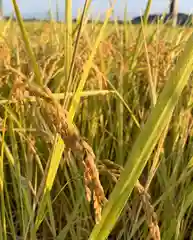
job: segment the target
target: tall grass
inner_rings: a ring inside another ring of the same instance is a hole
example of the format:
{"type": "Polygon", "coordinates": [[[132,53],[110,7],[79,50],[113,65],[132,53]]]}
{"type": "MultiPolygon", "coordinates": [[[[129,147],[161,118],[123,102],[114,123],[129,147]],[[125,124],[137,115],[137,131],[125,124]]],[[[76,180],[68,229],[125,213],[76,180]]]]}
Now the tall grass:
{"type": "Polygon", "coordinates": [[[1,90],[0,101],[1,132],[0,137],[1,145],[0,168],[0,239],[108,239],[189,239],[193,238],[192,225],[192,161],[193,157],[192,136],[192,72],[193,40],[192,29],[180,28],[173,29],[160,23],[153,26],[146,24],[152,1],[148,1],[142,26],[134,26],[127,20],[126,13],[123,25],[108,23],[113,10],[113,5],[108,9],[104,23],[100,24],[96,21],[88,22],[87,16],[91,1],[85,1],[84,8],[76,23],[72,23],[72,0],[66,1],[65,24],[55,22],[53,18],[50,22],[25,23],[22,19],[17,2],[12,0],[18,22],[9,21],[1,26],[0,65],[1,90]]]}

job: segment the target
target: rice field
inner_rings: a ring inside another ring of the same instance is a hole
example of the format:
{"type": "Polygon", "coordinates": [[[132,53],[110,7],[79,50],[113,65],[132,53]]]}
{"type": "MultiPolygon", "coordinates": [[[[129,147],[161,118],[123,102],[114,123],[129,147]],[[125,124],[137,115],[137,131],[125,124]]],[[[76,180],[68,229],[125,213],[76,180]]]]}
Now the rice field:
{"type": "MultiPolygon", "coordinates": [[[[192,72],[193,68],[193,28],[174,28],[160,24],[150,26],[144,23],[140,27],[126,22],[122,25],[107,22],[112,10],[110,9],[103,24],[88,23],[84,14],[73,24],[69,16],[66,24],[53,21],[24,23],[22,20],[17,4],[13,1],[17,19],[17,23],[11,20],[0,23],[1,34],[0,43],[0,136],[1,145],[0,166],[0,239],[61,240],[88,240],[136,240],[140,239],[167,240],[193,239],[193,114],[192,72]]],[[[66,14],[70,16],[70,10],[66,14]]]]}

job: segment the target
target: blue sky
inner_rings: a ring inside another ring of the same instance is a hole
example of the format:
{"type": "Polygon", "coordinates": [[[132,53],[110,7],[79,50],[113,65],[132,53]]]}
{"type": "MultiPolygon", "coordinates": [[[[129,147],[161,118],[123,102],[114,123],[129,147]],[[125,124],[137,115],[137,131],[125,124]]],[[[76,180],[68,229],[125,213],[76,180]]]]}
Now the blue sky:
{"type": "MultiPolygon", "coordinates": [[[[51,2],[52,8],[54,11],[56,0],[17,0],[18,4],[23,15],[36,17],[46,13],[49,8],[49,1],[51,2]]],[[[115,12],[117,16],[121,17],[123,14],[125,3],[127,3],[128,7],[128,14],[132,17],[142,13],[148,0],[118,0],[115,8],[115,12]]],[[[160,13],[168,10],[168,6],[169,0],[153,0],[153,4],[151,9],[151,13],[160,13]]],[[[94,15],[99,13],[104,14],[104,13],[108,6],[108,0],[93,0],[92,8],[94,15]]],[[[179,11],[187,13],[193,13],[193,0],[179,0],[179,11]]],[[[84,0],[73,0],[73,15],[76,16],[78,9],[82,7],[84,3],[84,0]]],[[[3,4],[4,10],[5,15],[10,13],[12,10],[12,5],[11,0],[3,0],[3,4]]],[[[65,0],[58,0],[61,14],[63,12],[65,0]]]]}

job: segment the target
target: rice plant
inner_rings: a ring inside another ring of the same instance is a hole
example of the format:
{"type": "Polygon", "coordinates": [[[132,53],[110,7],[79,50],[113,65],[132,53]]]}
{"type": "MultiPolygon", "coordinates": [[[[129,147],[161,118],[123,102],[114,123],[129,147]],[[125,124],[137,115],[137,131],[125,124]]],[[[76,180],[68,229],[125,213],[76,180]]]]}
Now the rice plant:
{"type": "Polygon", "coordinates": [[[88,16],[91,1],[87,0],[76,22],[72,22],[72,0],[66,0],[65,23],[57,22],[53,19],[49,22],[25,22],[22,18],[17,0],[12,0],[17,22],[12,19],[1,24],[0,57],[0,125],[1,154],[0,159],[0,239],[54,239],[58,240],[67,239],[126,239],[193,239],[192,220],[193,135],[192,100],[193,32],[191,28],[172,28],[159,22],[153,26],[146,24],[152,1],[148,1],[144,20],[140,26],[131,25],[125,13],[124,25],[119,25],[117,21],[109,22],[115,2],[107,10],[104,22],[89,21],[88,16]]]}

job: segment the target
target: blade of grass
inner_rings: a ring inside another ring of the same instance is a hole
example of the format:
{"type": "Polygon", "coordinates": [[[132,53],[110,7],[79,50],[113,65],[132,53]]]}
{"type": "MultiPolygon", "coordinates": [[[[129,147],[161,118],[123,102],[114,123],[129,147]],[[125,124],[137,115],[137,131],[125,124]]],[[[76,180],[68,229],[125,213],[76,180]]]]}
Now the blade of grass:
{"type": "Polygon", "coordinates": [[[36,82],[40,85],[42,85],[42,78],[40,69],[37,62],[31,46],[28,35],[27,34],[20,12],[19,8],[17,4],[16,0],[12,0],[12,2],[15,12],[18,22],[21,32],[23,40],[25,44],[26,50],[27,52],[33,67],[36,78],[36,82]]]}
{"type": "Polygon", "coordinates": [[[40,203],[36,220],[35,226],[36,230],[37,230],[41,223],[43,219],[42,220],[45,210],[46,206],[48,203],[48,198],[47,200],[48,195],[52,188],[54,180],[56,176],[57,171],[59,166],[60,161],[64,148],[64,143],[60,136],[58,135],[57,135],[55,140],[55,144],[54,144],[50,161],[50,163],[48,172],[44,189],[44,191],[41,202],[40,203]]]}
{"type": "MultiPolygon", "coordinates": [[[[109,90],[89,90],[91,91],[86,91],[80,92],[80,96],[81,98],[85,98],[99,96],[104,96],[112,94],[113,96],[116,92],[117,91],[109,90]]],[[[63,100],[65,96],[64,95],[63,93],[53,93],[52,95],[55,100],[63,100]]],[[[22,100],[25,102],[29,101],[30,102],[36,102],[36,97],[32,96],[27,96],[29,97],[26,97],[22,100]]],[[[3,105],[8,103],[15,103],[15,101],[13,100],[3,99],[1,100],[0,98],[0,105],[3,105]]],[[[68,95],[71,99],[73,96],[73,92],[69,92],[65,94],[68,95]]]]}
{"type": "Polygon", "coordinates": [[[70,69],[70,67],[72,59],[72,0],[66,0],[65,3],[66,3],[65,8],[65,15],[66,31],[66,35],[65,50],[66,54],[65,67],[66,78],[67,80],[69,75],[70,69]]]}
{"type": "Polygon", "coordinates": [[[5,214],[6,210],[5,204],[4,193],[4,149],[5,133],[6,125],[7,115],[7,111],[6,113],[3,126],[4,132],[3,130],[2,141],[1,148],[0,165],[0,188],[1,206],[1,211],[0,230],[1,228],[0,233],[1,237],[6,240],[7,239],[6,222],[6,218],[5,214]]]}

